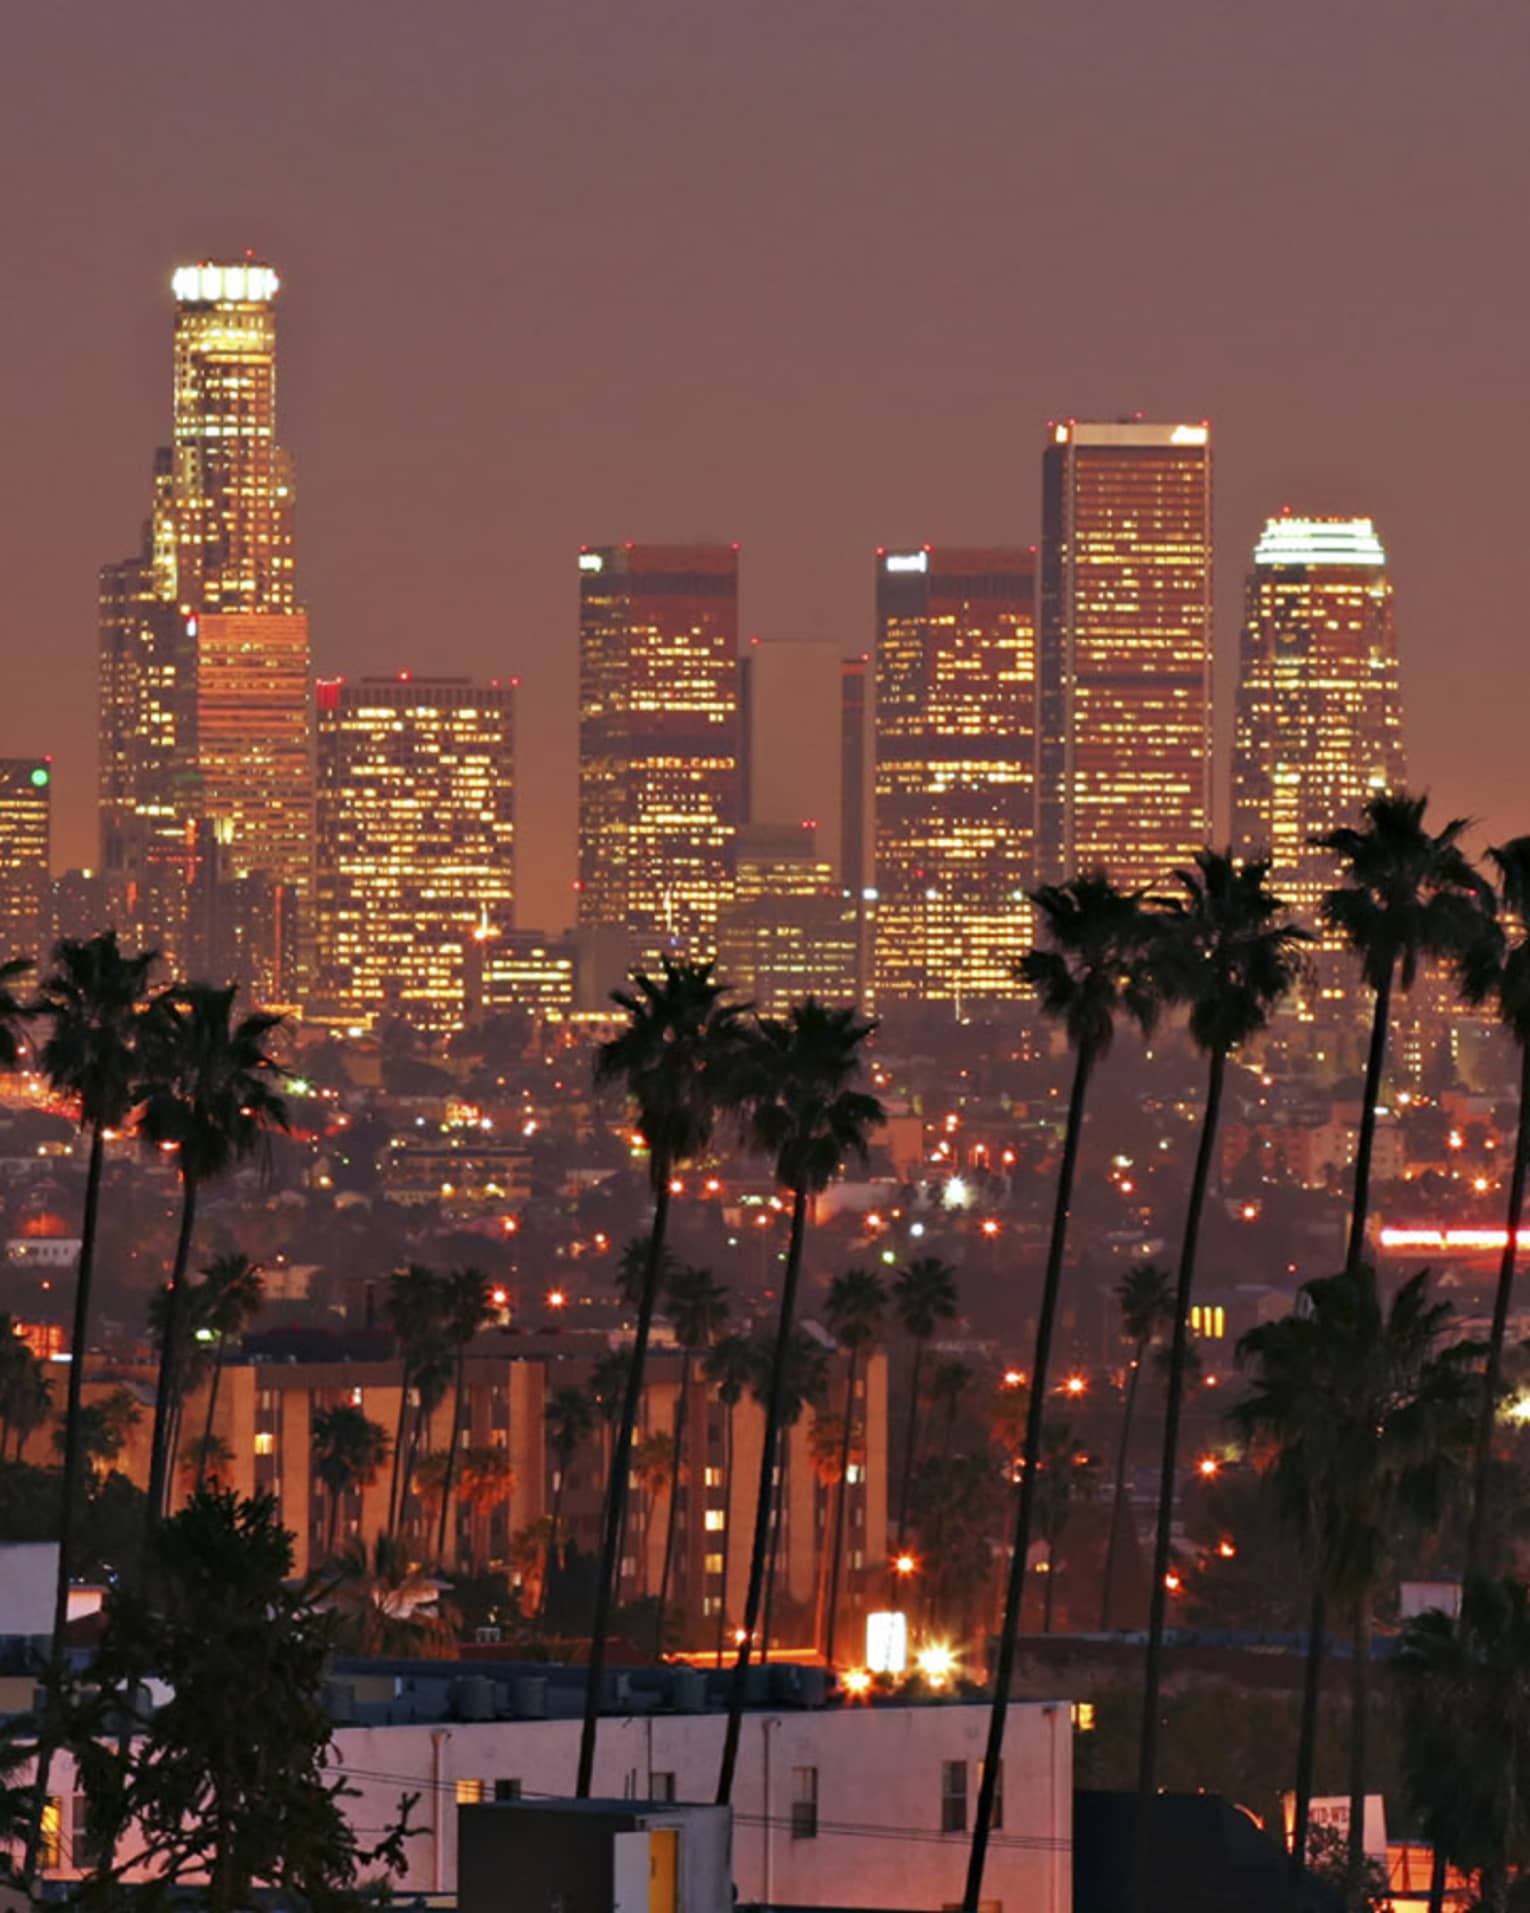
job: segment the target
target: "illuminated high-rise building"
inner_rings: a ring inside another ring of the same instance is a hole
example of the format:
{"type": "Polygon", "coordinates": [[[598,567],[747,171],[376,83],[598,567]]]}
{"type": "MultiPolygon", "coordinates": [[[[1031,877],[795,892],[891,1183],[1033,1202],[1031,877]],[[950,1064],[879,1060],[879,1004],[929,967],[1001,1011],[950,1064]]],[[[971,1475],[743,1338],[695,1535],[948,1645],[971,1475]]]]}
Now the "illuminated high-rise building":
{"type": "MultiPolygon", "coordinates": [[[[1369,518],[1305,518],[1286,515],[1268,520],[1257,543],[1247,583],[1237,698],[1233,774],[1233,836],[1240,854],[1272,857],[1272,886],[1307,926],[1320,930],[1321,897],[1339,878],[1338,866],[1311,840],[1341,825],[1356,824],[1368,796],[1406,783],[1398,657],[1393,618],[1393,589],[1382,544],[1369,518]]],[[[1322,992],[1342,991],[1345,965],[1320,965],[1317,971],[1322,992]]]]}
{"type": "Polygon", "coordinates": [[[653,961],[664,949],[711,955],[718,911],[732,896],[733,842],[741,812],[737,549],[731,547],[630,545],[584,549],[580,555],[580,742],[578,919],[581,925],[624,925],[637,932],[644,961],[653,961]]]}
{"type": "Polygon", "coordinates": [[[875,994],[879,1009],[897,1001],[960,1004],[1016,995],[1012,972],[1029,939],[1028,888],[1034,883],[1036,694],[1035,554],[1027,549],[926,548],[880,552],[877,559],[877,643],[875,669],[875,994]]]}
{"type": "Polygon", "coordinates": [[[720,910],[717,927],[717,961],[723,980],[763,1015],[778,1016],[809,995],[840,1006],[856,1003],[859,997],[860,903],[834,881],[831,863],[817,854],[814,827],[748,823],[740,828],[736,845],[736,900],[720,910]]]}
{"type": "Polygon", "coordinates": [[[317,693],[317,870],[315,887],[316,981],[309,1008],[327,1021],[367,1026],[386,1010],[427,1029],[454,1029],[483,1007],[483,980],[496,969],[476,946],[512,931],[515,910],[514,685],[404,674],[399,677],[320,681],[317,693]]]}
{"type": "Polygon", "coordinates": [[[24,957],[40,963],[45,961],[51,930],[51,819],[52,767],[47,758],[0,759],[0,962],[24,957]]]}
{"type": "Polygon", "coordinates": [[[245,261],[185,266],[176,270],[172,442],[156,453],[150,513],[138,554],[102,569],[100,593],[100,819],[102,868],[124,901],[127,929],[159,945],[172,965],[212,958],[206,939],[190,936],[188,910],[197,909],[205,925],[208,883],[253,881],[270,896],[283,947],[260,954],[253,946],[239,980],[270,1000],[290,1001],[297,982],[300,910],[312,875],[312,723],[307,621],[296,602],[291,465],[276,440],[276,274],[262,262],[245,261]],[[216,868],[208,866],[208,845],[218,845],[216,868]]]}
{"type": "Polygon", "coordinates": [[[1206,423],[1068,422],[1051,426],[1043,461],[1043,537],[1041,574],[1039,820],[1041,875],[1055,882],[1101,866],[1125,888],[1158,887],[1207,843],[1212,827],[1212,454],[1206,423]]]}

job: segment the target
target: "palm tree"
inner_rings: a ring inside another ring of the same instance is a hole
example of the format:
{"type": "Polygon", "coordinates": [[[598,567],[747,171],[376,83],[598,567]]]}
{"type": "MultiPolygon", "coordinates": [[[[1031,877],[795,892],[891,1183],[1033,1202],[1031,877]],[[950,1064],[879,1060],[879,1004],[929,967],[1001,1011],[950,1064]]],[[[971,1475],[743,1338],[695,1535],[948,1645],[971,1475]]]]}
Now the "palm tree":
{"type": "Polygon", "coordinates": [[[1101,1632],[1109,1630],[1121,1532],[1126,1515],[1125,1479],[1129,1460],[1129,1448],[1142,1365],[1148,1349],[1161,1328],[1172,1323],[1174,1316],[1173,1289],[1169,1272],[1149,1263],[1133,1267],[1118,1283],[1116,1295],[1124,1338],[1134,1345],[1127,1378],[1116,1463],[1099,1624],[1101,1632]]]}
{"type": "Polygon", "coordinates": [[[228,1442],[216,1434],[204,1434],[187,1443],[179,1452],[179,1466],[183,1487],[188,1495],[198,1492],[205,1480],[215,1492],[219,1491],[227,1471],[233,1462],[233,1451],[228,1442]]]}
{"type": "Polygon", "coordinates": [[[721,1667],[726,1632],[728,1589],[728,1572],[731,1547],[736,1408],[752,1376],[754,1355],[750,1337],[739,1332],[721,1337],[707,1353],[702,1367],[707,1382],[717,1389],[718,1399],[725,1411],[724,1444],[724,1522],[722,1532],[720,1588],[717,1610],[716,1645],[717,1666],[721,1667]]]}
{"type": "Polygon", "coordinates": [[[400,1528],[409,1494],[412,1469],[422,1430],[444,1393],[451,1355],[446,1347],[444,1324],[446,1301],[443,1279],[433,1270],[422,1264],[411,1264],[390,1275],[384,1310],[400,1350],[400,1396],[393,1445],[387,1528],[393,1534],[400,1528]],[[409,1413],[412,1393],[416,1398],[412,1424],[409,1413]]]}
{"type": "Polygon", "coordinates": [[[264,1012],[233,1019],[237,988],[194,983],[173,986],[155,998],[143,1020],[140,1046],[143,1092],[140,1133],[146,1147],[174,1151],[182,1189],[181,1215],[161,1335],[146,1517],[150,1531],[163,1516],[172,1455],[171,1434],[176,1407],[184,1291],[201,1187],[249,1157],[274,1129],[288,1128],[287,1105],[276,1086],[286,1074],[269,1054],[266,1043],[284,1019],[264,1012]]]}
{"type": "Polygon", "coordinates": [[[1394,988],[1410,992],[1421,960],[1460,961],[1480,935],[1487,889],[1458,845],[1467,820],[1454,819],[1436,834],[1424,827],[1427,798],[1399,791],[1373,795],[1364,806],[1364,828],[1339,828],[1315,840],[1315,846],[1333,852],[1343,867],[1345,882],[1324,896],[1322,918],[1360,958],[1363,978],[1374,999],[1356,1157],[1346,1266],[1353,1269],[1363,1260],[1374,1136],[1394,988]]]}
{"type": "Polygon", "coordinates": [[[936,1256],[919,1256],[895,1272],[892,1285],[892,1302],[901,1328],[913,1343],[895,1551],[901,1554],[906,1543],[909,1511],[917,1447],[922,1365],[927,1346],[941,1322],[954,1320],[958,1311],[956,1270],[936,1256]]]}
{"type": "MultiPolygon", "coordinates": [[[[1306,1542],[1317,1582],[1329,1599],[1349,1604],[1353,1620],[1350,1770],[1350,1875],[1352,1888],[1362,1869],[1372,1591],[1383,1561],[1407,1518],[1423,1524],[1438,1519],[1449,1487],[1470,1452],[1480,1345],[1447,1341],[1453,1313],[1449,1304],[1428,1301],[1426,1273],[1415,1276],[1384,1307],[1371,1266],[1306,1283],[1294,1314],[1250,1331],[1239,1344],[1240,1359],[1253,1365],[1252,1393],[1234,1411],[1246,1434],[1274,1443],[1273,1486],[1288,1524],[1306,1542]]],[[[1299,1756],[1295,1828],[1305,1833],[1312,1775],[1299,1756]]],[[[1309,1642],[1308,1694],[1316,1691],[1310,1668],[1322,1651],[1321,1633],[1309,1642]]],[[[1299,1876],[1306,1846],[1292,1851],[1293,1874],[1299,1876]]]]}
{"type": "Polygon", "coordinates": [[[1187,1007],[1191,1040],[1208,1062],[1208,1080],[1199,1142],[1184,1225],[1176,1286],[1145,1661],[1143,1717],[1139,1762],[1135,1868],[1139,1904],[1146,1890],[1149,1814],[1156,1789],[1160,1686],[1180,1420],[1189,1344],[1190,1309],[1200,1227],[1216,1148],[1228,1057],[1266,1027],[1272,1011],[1298,981],[1306,933],[1282,919],[1284,904],[1268,889],[1269,860],[1236,861],[1229,853],[1199,852],[1192,868],[1177,873],[1183,893],[1165,905],[1156,968],[1166,1000],[1187,1007]]]}
{"type": "Polygon", "coordinates": [[[315,1477],[324,1485],[329,1501],[326,1546],[327,1558],[335,1557],[339,1517],[344,1496],[373,1484],[388,1458],[390,1445],[386,1429],[366,1416],[360,1408],[348,1403],[320,1410],[313,1416],[311,1452],[315,1477]]]}
{"type": "MultiPolygon", "coordinates": [[[[793,1332],[786,1354],[780,1428],[773,1471],[774,1487],[769,1545],[760,1628],[760,1655],[762,1663],[768,1659],[781,1544],[785,1525],[784,1515],[791,1431],[797,1427],[805,1410],[811,1406],[816,1416],[826,1403],[828,1383],[828,1355],[821,1343],[799,1326],[793,1332]]],[[[773,1343],[763,1337],[754,1343],[751,1390],[757,1403],[768,1410],[773,1360],[773,1343]]]]}
{"type": "MultiPolygon", "coordinates": [[[[826,1512],[843,1501],[847,1477],[852,1464],[863,1464],[865,1451],[863,1422],[826,1408],[815,1413],[808,1435],[808,1452],[817,1487],[823,1491],[826,1512]]],[[[821,1652],[826,1637],[832,1561],[832,1552],[826,1537],[816,1546],[816,1592],[813,1640],[821,1652]]],[[[825,1527],[832,1525],[826,1517],[825,1527]]]]}
{"type": "Polygon", "coordinates": [[[1508,1865],[1530,1862],[1530,1596],[1522,1583],[1470,1575],[1464,1582],[1458,1618],[1434,1609],[1406,1622],[1395,1666],[1403,1681],[1402,1760],[1404,1780],[1412,1807],[1436,1851],[1436,1877],[1443,1889],[1443,1861],[1478,1872],[1480,1905],[1490,1913],[1505,1913],[1508,1865]]]}
{"type": "Polygon", "coordinates": [[[333,1581],[331,1599],[338,1616],[335,1644],[339,1652],[370,1658],[393,1656],[449,1659],[455,1650],[455,1636],[437,1607],[442,1584],[415,1564],[398,1538],[379,1532],[369,1550],[358,1538],[344,1553],[333,1581]]]}
{"type": "Polygon", "coordinates": [[[689,1399],[697,1356],[721,1333],[730,1311],[727,1294],[707,1270],[687,1265],[673,1267],[666,1278],[665,1303],[676,1341],[682,1352],[681,1375],[673,1426],[674,1463],[654,1635],[655,1658],[661,1653],[675,1548],[681,1472],[684,1466],[689,1399]]]}
{"type": "Polygon", "coordinates": [[[1098,1465],[1086,1447],[1076,1439],[1070,1426],[1064,1422],[1044,1424],[1042,1459],[1036,1499],[1037,1529],[1047,1550],[1042,1633],[1051,1634],[1058,1563],[1058,1548],[1075,1505],[1094,1496],[1098,1465]]]}
{"type": "Polygon", "coordinates": [[[443,1316],[444,1333],[455,1354],[452,1415],[435,1550],[437,1561],[445,1561],[447,1524],[462,1433],[463,1412],[465,1404],[465,1366],[467,1350],[480,1330],[493,1320],[496,1312],[490,1280],[483,1272],[471,1267],[452,1271],[446,1276],[443,1316]]]}
{"type": "MultiPolygon", "coordinates": [[[[80,1413],[82,1450],[93,1474],[101,1475],[111,1471],[134,1430],[142,1422],[142,1409],[130,1389],[119,1385],[104,1396],[83,1406],[80,1413]]],[[[54,1430],[54,1448],[62,1454],[66,1453],[69,1436],[67,1425],[54,1430]]]]}
{"type": "Polygon", "coordinates": [[[635,1441],[631,1457],[631,1469],[637,1485],[647,1497],[647,1512],[644,1527],[641,1586],[645,1596],[651,1588],[647,1534],[654,1517],[659,1497],[673,1490],[678,1465],[674,1437],[668,1430],[654,1430],[635,1441]]]}
{"type": "Polygon", "coordinates": [[[648,1149],[653,1210],[631,1362],[608,1480],[575,1796],[588,1798],[592,1776],[609,1625],[627,1497],[629,1463],[642,1388],[649,1336],[663,1272],[672,1178],[676,1168],[707,1149],[718,1113],[732,1101],[740,1015],[708,963],[676,963],[666,959],[659,980],[637,972],[630,991],[613,992],[613,1000],[629,1019],[626,1030],[600,1047],[595,1072],[597,1085],[620,1084],[635,1109],[637,1129],[648,1149]]]}
{"type": "Polygon", "coordinates": [[[822,1650],[827,1664],[833,1666],[852,1435],[855,1427],[857,1378],[860,1358],[880,1333],[887,1303],[886,1285],[874,1271],[853,1268],[833,1278],[824,1308],[828,1326],[846,1355],[845,1405],[840,1421],[841,1446],[836,1481],[834,1522],[822,1650]]]}
{"type": "Polygon", "coordinates": [[[1490,1569],[1486,1559],[1493,1428],[1502,1387],[1503,1350],[1514,1285],[1518,1237],[1523,1222],[1527,1169],[1530,1165],[1530,837],[1522,836],[1487,852],[1498,873],[1496,908],[1483,911],[1481,933],[1470,940],[1460,959],[1463,994],[1474,1006],[1490,1002],[1519,1051],[1520,1079],[1515,1146],[1508,1193],[1505,1242],[1501,1257],[1485,1369],[1474,1465],[1472,1503],[1466,1558],[1467,1577],[1490,1569]],[[1514,924],[1518,933],[1511,937],[1508,924],[1514,924]]]}
{"type": "Polygon", "coordinates": [[[1045,886],[1031,895],[1045,942],[1026,953],[1016,974],[1036,995],[1042,1015],[1063,1026],[1075,1058],[1031,1368],[1024,1448],[1015,1497],[1015,1524],[984,1759],[975,1812],[963,1904],[967,1913],[977,1913],[998,1781],[1032,1528],[1042,1434],[1042,1418],[1087,1094],[1092,1075],[1111,1047],[1118,1018],[1125,1016],[1146,1032],[1156,1019],[1157,997],[1147,956],[1151,925],[1140,895],[1119,891],[1102,870],[1060,886],[1045,886]]]}
{"type": "Polygon", "coordinates": [[[44,1365],[22,1338],[9,1312],[0,1312],[0,1460],[13,1430],[17,1438],[17,1457],[19,1461],[27,1437],[48,1417],[51,1400],[44,1365]]]}
{"type": "Polygon", "coordinates": [[[457,1501],[468,1517],[470,1563],[476,1566],[480,1560],[475,1531],[482,1518],[508,1499],[514,1490],[515,1478],[508,1454],[504,1448],[493,1443],[468,1445],[461,1454],[460,1467],[455,1474],[455,1492],[457,1501]]]}
{"type": "MultiPolygon", "coordinates": [[[[213,1354],[203,1438],[204,1444],[212,1438],[220,1382],[228,1341],[238,1338],[262,1306],[264,1284],[259,1268],[243,1254],[231,1253],[215,1258],[204,1271],[204,1280],[195,1292],[196,1332],[207,1332],[213,1339],[213,1354]]],[[[202,1486],[201,1474],[197,1475],[193,1489],[202,1486]]]]}
{"type": "Polygon", "coordinates": [[[574,1456],[594,1431],[595,1409],[589,1396],[577,1387],[565,1386],[557,1391],[545,1405],[544,1421],[555,1464],[555,1474],[545,1557],[537,1611],[538,1627],[545,1622],[550,1586],[557,1561],[563,1502],[570,1467],[574,1456]]]}
{"type": "Polygon", "coordinates": [[[752,1636],[759,1621],[770,1536],[771,1474],[780,1440],[796,1301],[810,1200],[829,1185],[848,1155],[866,1156],[870,1131],[885,1120],[879,1100],[853,1086],[861,1070],[863,1045],[875,1026],[852,1009],[830,1009],[811,997],[791,1007],[785,1019],[758,1018],[743,1060],[740,1097],[754,1149],[773,1159],[778,1183],[792,1194],[792,1221],[773,1350],[745,1612],[732,1686],[717,1792],[717,1804],[729,1804],[735,1770],[752,1636]]]}
{"type": "MultiPolygon", "coordinates": [[[[77,1266],[64,1430],[62,1505],[67,1511],[79,1503],[83,1477],[82,1388],[88,1340],[106,1131],[121,1126],[136,1102],[135,1058],[139,1016],[155,954],[123,955],[112,931],[85,941],[63,940],[54,949],[51,969],[40,985],[36,1008],[49,1032],[37,1054],[39,1068],[56,1092],[71,1102],[89,1142],[79,1258],[77,1266]]],[[[60,1532],[45,1718],[41,1730],[24,1869],[27,1883],[35,1878],[49,1774],[61,1727],[58,1715],[65,1673],[64,1638],[73,1565],[72,1524],[65,1519],[60,1532]]],[[[19,1010],[6,977],[7,968],[0,971],[0,1063],[16,1053],[19,1010]]]]}

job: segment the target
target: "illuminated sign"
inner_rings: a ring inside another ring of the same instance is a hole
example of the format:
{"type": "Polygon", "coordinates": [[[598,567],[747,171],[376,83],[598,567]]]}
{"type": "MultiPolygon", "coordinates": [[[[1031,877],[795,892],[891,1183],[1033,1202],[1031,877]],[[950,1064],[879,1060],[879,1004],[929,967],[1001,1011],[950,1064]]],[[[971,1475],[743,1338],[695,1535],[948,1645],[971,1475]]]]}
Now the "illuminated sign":
{"type": "Polygon", "coordinates": [[[603,571],[604,560],[601,554],[588,552],[579,554],[578,567],[581,572],[592,573],[599,573],[603,571]]]}
{"type": "MultiPolygon", "coordinates": [[[[1501,1228],[1468,1227],[1464,1228],[1384,1227],[1379,1231],[1380,1244],[1385,1250],[1430,1250],[1441,1252],[1499,1252],[1507,1242],[1507,1231],[1501,1228]]],[[[1522,1251],[1530,1247],[1530,1229],[1522,1229],[1518,1236],[1518,1248],[1522,1251]]]]}
{"type": "Polygon", "coordinates": [[[1206,445],[1209,439],[1209,429],[1204,425],[1176,425],[1170,436],[1170,443],[1176,445],[1206,445]]]}
{"type": "Polygon", "coordinates": [[[254,264],[223,265],[206,263],[178,268],[173,275],[172,287],[175,298],[184,303],[268,303],[278,290],[279,282],[276,272],[267,266],[254,264]]]}
{"type": "Polygon", "coordinates": [[[928,569],[928,553],[924,551],[904,554],[889,554],[885,559],[885,572],[890,573],[926,573],[928,569]]]}
{"type": "Polygon", "coordinates": [[[908,1664],[908,1627],[906,1614],[901,1611],[869,1612],[866,1618],[866,1666],[871,1673],[901,1674],[906,1672],[908,1664]]]}
{"type": "Polygon", "coordinates": [[[1257,566],[1304,565],[1337,565],[1379,567],[1386,565],[1386,554],[1371,518],[1333,519],[1299,518],[1285,515],[1268,520],[1255,548],[1254,561],[1257,566]]]}

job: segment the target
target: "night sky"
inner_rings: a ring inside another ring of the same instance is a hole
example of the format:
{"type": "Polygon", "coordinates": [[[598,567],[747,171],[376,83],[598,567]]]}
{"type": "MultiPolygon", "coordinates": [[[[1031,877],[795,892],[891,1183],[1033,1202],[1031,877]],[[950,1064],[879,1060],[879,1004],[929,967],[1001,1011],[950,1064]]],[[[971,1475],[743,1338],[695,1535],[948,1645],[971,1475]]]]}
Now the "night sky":
{"type": "MultiPolygon", "coordinates": [[[[866,649],[877,543],[1035,541],[1041,432],[1048,417],[1129,412],[1213,419],[1218,457],[1219,715],[1226,733],[1242,575],[1260,520],[1279,506],[1374,513],[1394,561],[1413,778],[1499,835],[1530,829],[1523,742],[1530,676],[1525,619],[1530,10],[1522,0],[1080,0],[1069,8],[1006,0],[364,0],[11,0],[0,9],[0,173],[6,181],[0,337],[0,627],[8,670],[0,753],[56,753],[59,864],[94,861],[95,568],[135,548],[155,445],[168,436],[172,265],[251,248],[282,274],[282,439],[298,460],[299,574],[321,672],[422,668],[521,676],[522,923],[566,921],[573,873],[577,545],[624,538],[741,540],[746,631],[866,649]]],[[[811,728],[780,739],[780,751],[811,749],[811,728]]]]}

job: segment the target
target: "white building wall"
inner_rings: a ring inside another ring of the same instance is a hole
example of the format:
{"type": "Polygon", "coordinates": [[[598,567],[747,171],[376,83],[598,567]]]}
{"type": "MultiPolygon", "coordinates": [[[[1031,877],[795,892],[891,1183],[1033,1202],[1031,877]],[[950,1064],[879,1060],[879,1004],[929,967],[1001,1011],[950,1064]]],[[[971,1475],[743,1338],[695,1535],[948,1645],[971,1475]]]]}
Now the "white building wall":
{"type": "MultiPolygon", "coordinates": [[[[749,1714],[745,1717],[734,1796],[734,1871],[740,1900],[854,1908],[937,1909],[961,1903],[968,1847],[966,1831],[942,1832],[943,1763],[964,1763],[968,1827],[976,1798],[988,1711],[979,1703],[749,1714]],[[817,1771],[818,1829],[814,1838],[793,1837],[792,1804],[797,1769],[817,1771]]],[[[493,1799],[496,1780],[517,1780],[526,1796],[573,1793],[580,1723],[560,1720],[341,1728],[336,1735],[337,1761],[358,1795],[348,1807],[366,1842],[389,1823],[402,1793],[419,1792],[415,1818],[426,1832],[410,1844],[410,1869],[401,1886],[414,1891],[451,1891],[456,1884],[456,1804],[459,1797],[493,1799]]],[[[1072,1733],[1067,1703],[1014,1703],[1009,1710],[1004,1756],[1003,1827],[991,1841],[983,1898],[1004,1913],[1071,1913],[1072,1733]]],[[[673,1775],[676,1800],[709,1802],[714,1792],[725,1721],[711,1714],[608,1717],[601,1722],[593,1792],[608,1797],[650,1797],[654,1775],[673,1775]]]]}

